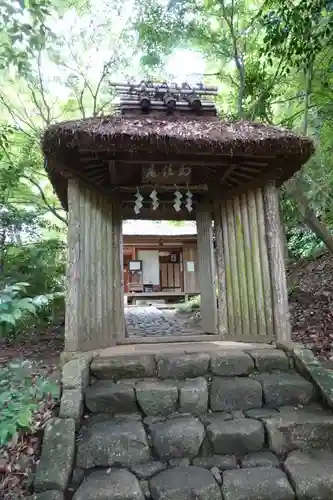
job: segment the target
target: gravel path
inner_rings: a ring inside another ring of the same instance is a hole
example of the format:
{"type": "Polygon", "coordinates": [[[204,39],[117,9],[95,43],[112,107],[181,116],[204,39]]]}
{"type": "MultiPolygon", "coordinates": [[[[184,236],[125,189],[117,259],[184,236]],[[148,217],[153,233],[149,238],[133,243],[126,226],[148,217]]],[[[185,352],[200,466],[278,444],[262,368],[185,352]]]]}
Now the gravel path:
{"type": "Polygon", "coordinates": [[[146,336],[183,335],[190,335],[201,334],[202,332],[200,325],[190,318],[190,314],[179,313],[174,309],[159,309],[153,306],[137,307],[125,307],[125,317],[127,328],[128,336],[146,336]]]}

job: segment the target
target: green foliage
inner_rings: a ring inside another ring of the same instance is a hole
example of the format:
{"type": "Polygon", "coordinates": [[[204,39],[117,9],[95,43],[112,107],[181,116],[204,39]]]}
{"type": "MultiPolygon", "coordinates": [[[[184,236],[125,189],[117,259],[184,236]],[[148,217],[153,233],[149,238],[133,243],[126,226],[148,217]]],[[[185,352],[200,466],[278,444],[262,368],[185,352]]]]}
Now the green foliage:
{"type": "Polygon", "coordinates": [[[63,291],[65,282],[65,269],[66,247],[64,242],[56,238],[51,239],[40,239],[29,244],[25,244],[20,243],[12,245],[6,256],[6,264],[2,276],[3,281],[10,282],[23,281],[29,283],[29,292],[34,295],[57,292],[63,291]]]}
{"type": "Polygon", "coordinates": [[[331,46],[333,39],[333,13],[331,0],[301,0],[294,2],[287,0],[270,0],[265,3],[263,11],[263,26],[266,31],[264,42],[266,51],[273,66],[273,57],[284,58],[287,63],[285,67],[289,71],[288,65],[303,68],[307,67],[325,48],[331,46]]]}
{"type": "Polygon", "coordinates": [[[34,416],[39,408],[42,401],[49,397],[56,399],[59,397],[59,387],[46,378],[35,374],[34,366],[28,361],[17,360],[4,367],[0,368],[0,446],[5,444],[20,432],[32,431],[34,428],[34,416]]]}
{"type": "Polygon", "coordinates": [[[200,295],[198,295],[191,298],[186,302],[180,303],[176,311],[183,313],[189,313],[194,312],[200,310],[200,295]]]}
{"type": "Polygon", "coordinates": [[[31,59],[35,53],[43,47],[45,42],[46,37],[50,32],[45,22],[50,13],[51,2],[47,0],[14,1],[10,0],[2,0],[0,7],[0,69],[7,69],[9,64],[15,65],[20,73],[27,74],[30,68],[31,59]]]}
{"type": "Polygon", "coordinates": [[[288,243],[289,259],[292,261],[298,261],[298,260],[311,257],[315,253],[324,246],[320,239],[312,232],[305,228],[301,228],[297,230],[295,229],[286,235],[288,243]]]}
{"type": "Polygon", "coordinates": [[[13,285],[7,286],[0,290],[0,335],[8,337],[17,331],[18,326],[23,324],[25,322],[32,316],[37,316],[38,312],[50,304],[59,294],[48,294],[31,297],[27,295],[27,287],[29,287],[29,283],[17,283],[13,285]]]}

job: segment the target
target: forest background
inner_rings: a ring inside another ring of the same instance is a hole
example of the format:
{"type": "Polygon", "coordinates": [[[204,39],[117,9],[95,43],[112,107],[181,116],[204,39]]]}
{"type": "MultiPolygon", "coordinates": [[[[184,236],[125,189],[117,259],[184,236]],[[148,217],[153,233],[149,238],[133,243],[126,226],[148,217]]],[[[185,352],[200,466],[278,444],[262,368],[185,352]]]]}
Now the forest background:
{"type": "Polygon", "coordinates": [[[45,127],[59,120],[111,114],[113,96],[110,81],[146,78],[218,85],[217,106],[221,118],[255,120],[288,128],[313,137],[317,152],[303,169],[280,189],[281,204],[286,236],[286,259],[292,264],[324,247],[333,254],[333,154],[333,1],[313,0],[101,0],[52,1],[47,0],[5,1],[0,3],[0,330],[2,340],[13,342],[23,335],[42,335],[46,328],[63,321],[67,219],[49,183],[40,147],[40,138],[45,127]]]}

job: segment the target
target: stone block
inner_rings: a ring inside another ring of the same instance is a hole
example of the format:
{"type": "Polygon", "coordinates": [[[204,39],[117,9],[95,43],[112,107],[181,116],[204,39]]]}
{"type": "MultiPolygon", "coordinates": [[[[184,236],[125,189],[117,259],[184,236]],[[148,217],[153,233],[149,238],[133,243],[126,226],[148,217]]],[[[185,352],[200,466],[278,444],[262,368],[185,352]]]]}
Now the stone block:
{"type": "Polygon", "coordinates": [[[154,449],[158,457],[163,460],[169,460],[173,458],[194,457],[198,455],[202,443],[205,435],[204,427],[200,421],[193,417],[186,417],[176,419],[168,420],[164,422],[154,424],[150,426],[150,431],[154,449]]]}
{"type": "Polygon", "coordinates": [[[166,417],[164,416],[147,416],[145,417],[144,417],[143,421],[146,426],[149,426],[156,423],[160,422],[164,422],[166,419],[166,417]]]}
{"type": "Polygon", "coordinates": [[[333,455],[321,452],[313,453],[310,455],[297,451],[290,454],[285,462],[284,466],[287,473],[296,493],[297,500],[332,500],[333,496],[333,455]]]}
{"type": "Polygon", "coordinates": [[[147,381],[138,382],[135,390],[138,403],[144,414],[150,416],[167,415],[173,412],[177,409],[178,397],[178,387],[174,382],[157,380],[153,380],[147,381]]]}
{"type": "Polygon", "coordinates": [[[175,379],[183,379],[199,377],[207,374],[210,358],[209,354],[205,353],[195,353],[191,354],[175,353],[165,353],[157,356],[157,365],[158,377],[162,379],[174,378],[175,379]]]}
{"type": "Polygon", "coordinates": [[[87,388],[85,395],[85,403],[87,408],[94,413],[108,413],[112,414],[119,413],[133,413],[138,411],[136,401],[134,388],[129,384],[118,383],[108,380],[99,380],[92,386],[87,388]]]}
{"type": "Polygon", "coordinates": [[[224,500],[295,500],[295,495],[291,486],[286,476],[282,470],[270,467],[259,467],[255,468],[227,471],[223,474],[223,482],[222,491],[224,500]]]}
{"type": "Polygon", "coordinates": [[[82,434],[77,444],[77,466],[86,469],[94,467],[106,467],[114,465],[129,467],[139,463],[150,461],[151,455],[147,437],[142,423],[134,420],[123,420],[111,419],[108,421],[104,421],[93,424],[81,430],[82,434]]]}
{"type": "Polygon", "coordinates": [[[190,413],[181,412],[177,411],[179,412],[174,412],[170,414],[165,418],[169,419],[182,418],[190,417],[193,415],[190,413]]]}
{"type": "Polygon", "coordinates": [[[236,457],[231,455],[230,456],[226,455],[209,455],[204,457],[198,457],[192,460],[193,465],[205,468],[210,470],[213,467],[217,467],[220,471],[236,469],[238,466],[236,457]]]}
{"type": "Polygon", "coordinates": [[[168,465],[171,467],[185,467],[190,466],[190,460],[187,458],[173,458],[168,461],[168,465]]]}
{"type": "Polygon", "coordinates": [[[266,408],[264,407],[262,408],[245,410],[244,413],[247,417],[257,419],[267,418],[269,417],[278,415],[279,412],[278,409],[272,408],[266,408]]]}
{"type": "Polygon", "coordinates": [[[312,448],[333,451],[333,416],[327,413],[323,410],[318,412],[312,412],[301,409],[295,412],[290,411],[282,413],[278,416],[264,419],[263,420],[267,433],[268,443],[271,450],[278,454],[287,453],[296,449],[304,451],[308,450],[312,448]]]}
{"type": "Polygon", "coordinates": [[[112,379],[116,380],[124,378],[128,379],[133,378],[139,378],[152,377],[156,376],[156,364],[154,355],[146,354],[127,354],[125,355],[120,355],[107,357],[99,356],[93,359],[90,368],[91,372],[99,379],[112,379]]]}
{"type": "Polygon", "coordinates": [[[219,470],[216,466],[215,466],[210,469],[210,470],[214,478],[219,485],[222,485],[222,476],[219,470]]]}
{"type": "Polygon", "coordinates": [[[179,406],[180,412],[190,413],[194,415],[198,415],[207,412],[208,408],[208,387],[207,380],[203,377],[197,377],[199,378],[190,379],[181,383],[179,386],[179,406]]]}
{"type": "Polygon", "coordinates": [[[64,498],[63,493],[58,491],[53,490],[51,491],[47,491],[40,493],[36,493],[31,496],[28,497],[24,500],[64,500],[64,498]]]}
{"type": "Polygon", "coordinates": [[[287,371],[291,369],[290,359],[282,350],[274,349],[259,349],[249,351],[250,356],[253,358],[256,369],[261,372],[271,372],[276,370],[283,371],[287,371]]]}
{"type": "Polygon", "coordinates": [[[331,370],[326,369],[323,365],[314,355],[310,350],[295,346],[293,349],[294,362],[299,371],[304,374],[312,380],[321,393],[323,400],[325,400],[330,408],[333,408],[333,388],[331,370]]]}
{"type": "Polygon", "coordinates": [[[246,417],[244,412],[241,410],[236,410],[231,412],[232,419],[236,420],[238,419],[242,419],[246,417]]]}
{"type": "Polygon", "coordinates": [[[118,413],[113,415],[114,420],[115,419],[122,420],[126,419],[127,420],[133,420],[140,421],[142,420],[142,416],[141,413],[137,412],[135,413],[118,413]]]}
{"type": "Polygon", "coordinates": [[[142,417],[140,413],[130,414],[116,414],[111,417],[110,414],[100,413],[102,414],[93,414],[83,420],[83,427],[91,427],[96,424],[102,422],[108,422],[112,419],[113,422],[136,421],[140,422],[142,417]]]}
{"type": "Polygon", "coordinates": [[[79,357],[73,359],[65,364],[62,369],[62,383],[63,389],[80,389],[85,390],[89,383],[89,375],[90,377],[89,368],[89,363],[87,358],[83,357],[79,357]]]}
{"type": "Polygon", "coordinates": [[[262,389],[261,384],[257,381],[249,378],[241,377],[229,378],[217,377],[213,377],[211,388],[210,401],[210,406],[212,411],[221,411],[244,410],[252,408],[260,408],[262,405],[262,389]]]}
{"type": "Polygon", "coordinates": [[[139,482],[137,478],[130,472],[121,468],[120,470],[110,471],[94,471],[87,477],[73,496],[73,500],[145,500],[145,497],[139,482]]]}
{"type": "Polygon", "coordinates": [[[61,492],[65,491],[68,485],[72,471],[75,452],[75,423],[74,419],[65,419],[53,418],[46,424],[42,446],[42,451],[39,465],[38,465],[35,477],[34,486],[36,492],[41,492],[49,490],[56,490],[61,492]]]}
{"type": "Polygon", "coordinates": [[[285,405],[303,405],[308,403],[315,398],[315,390],[313,385],[303,377],[297,373],[280,372],[276,372],[271,374],[266,373],[258,376],[257,379],[262,385],[265,405],[274,408],[285,405]]]}
{"type": "Polygon", "coordinates": [[[202,500],[222,500],[221,491],[212,474],[206,469],[194,466],[187,467],[177,467],[166,470],[153,477],[150,481],[150,489],[153,500],[192,500],[195,498],[202,500]]]}
{"type": "Polygon", "coordinates": [[[254,368],[254,364],[253,360],[250,355],[244,352],[224,351],[220,352],[219,351],[211,353],[210,370],[214,375],[223,376],[232,376],[247,375],[252,372],[254,368]]]}
{"type": "Polygon", "coordinates": [[[221,411],[223,412],[213,412],[200,415],[200,420],[202,421],[204,425],[208,425],[213,422],[221,422],[234,419],[233,418],[231,412],[225,412],[221,411]]]}
{"type": "Polygon", "coordinates": [[[213,452],[218,454],[227,455],[243,455],[253,451],[259,451],[264,447],[265,437],[264,427],[261,421],[249,419],[239,419],[237,420],[232,420],[219,423],[215,422],[211,423],[207,428],[207,434],[212,446],[213,452]]]}
{"type": "Polygon", "coordinates": [[[83,408],[83,394],[82,389],[79,388],[75,389],[64,389],[61,398],[60,405],[59,418],[74,418],[77,428],[80,424],[83,408]]]}
{"type": "Polygon", "coordinates": [[[272,452],[268,451],[257,452],[251,453],[242,458],[241,463],[242,468],[263,467],[279,467],[280,464],[278,458],[272,452]]]}
{"type": "Polygon", "coordinates": [[[159,461],[153,461],[145,463],[136,465],[131,467],[131,471],[140,479],[148,479],[160,472],[166,469],[166,464],[159,461]]]}

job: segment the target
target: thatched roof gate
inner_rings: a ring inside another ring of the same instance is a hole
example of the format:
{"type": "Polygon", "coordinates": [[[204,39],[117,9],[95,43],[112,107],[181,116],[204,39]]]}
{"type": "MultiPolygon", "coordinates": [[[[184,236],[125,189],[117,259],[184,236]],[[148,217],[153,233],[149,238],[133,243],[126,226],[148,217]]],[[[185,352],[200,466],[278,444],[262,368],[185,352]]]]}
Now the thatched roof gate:
{"type": "MultiPolygon", "coordinates": [[[[216,89],[165,86],[143,82],[139,85],[114,85],[123,98],[112,115],[59,123],[51,126],[46,130],[42,140],[48,174],[63,205],[69,212],[69,243],[67,315],[66,320],[66,350],[88,350],[126,342],[123,308],[121,230],[123,218],[162,219],[196,219],[198,235],[198,274],[200,287],[202,325],[205,333],[218,334],[219,338],[248,341],[290,340],[290,326],[277,186],[290,177],[308,160],[314,150],[313,142],[307,137],[300,137],[289,131],[257,123],[221,121],[212,102],[206,102],[205,97],[216,94],[216,89]],[[212,221],[214,222],[216,249],[213,253],[212,221]]],[[[166,341],[155,336],[150,341],[166,341]]]]}
{"type": "MultiPolygon", "coordinates": [[[[233,194],[263,184],[269,179],[275,179],[279,184],[294,174],[308,159],[313,151],[312,141],[306,137],[300,137],[289,131],[257,123],[221,121],[216,115],[215,108],[203,101],[201,109],[193,109],[180,100],[180,106],[169,113],[158,105],[152,106],[148,112],[134,106],[132,101],[125,101],[113,115],[59,123],[51,126],[46,130],[42,140],[42,145],[50,178],[63,205],[67,208],[67,179],[71,174],[81,179],[96,189],[106,193],[119,194],[124,202],[125,214],[132,214],[133,194],[138,186],[148,194],[153,181],[148,182],[143,173],[153,165],[159,172],[168,165],[174,168],[185,167],[190,168],[190,177],[177,180],[171,184],[189,188],[194,195],[194,203],[199,202],[209,192],[210,196],[228,197],[233,194]]],[[[159,177],[157,184],[160,189],[161,206],[173,202],[169,183],[165,184],[159,177]]],[[[182,218],[186,218],[187,213],[182,213],[182,218]]]]}

